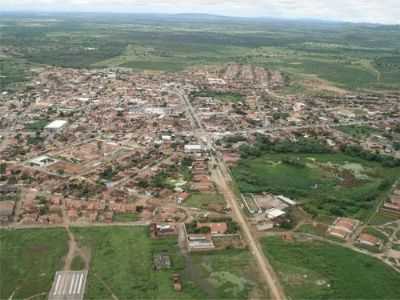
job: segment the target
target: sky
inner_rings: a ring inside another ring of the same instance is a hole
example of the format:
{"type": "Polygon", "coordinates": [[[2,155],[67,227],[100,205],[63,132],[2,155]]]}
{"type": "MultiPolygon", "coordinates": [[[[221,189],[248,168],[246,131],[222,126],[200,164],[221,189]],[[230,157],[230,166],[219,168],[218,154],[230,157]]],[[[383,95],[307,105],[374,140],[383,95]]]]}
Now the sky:
{"type": "Polygon", "coordinates": [[[363,22],[389,24],[400,24],[400,0],[0,0],[0,11],[29,10],[39,11],[98,12],[120,12],[143,13],[204,13],[230,16],[251,17],[268,17],[301,19],[306,18],[340,21],[363,22]]]}

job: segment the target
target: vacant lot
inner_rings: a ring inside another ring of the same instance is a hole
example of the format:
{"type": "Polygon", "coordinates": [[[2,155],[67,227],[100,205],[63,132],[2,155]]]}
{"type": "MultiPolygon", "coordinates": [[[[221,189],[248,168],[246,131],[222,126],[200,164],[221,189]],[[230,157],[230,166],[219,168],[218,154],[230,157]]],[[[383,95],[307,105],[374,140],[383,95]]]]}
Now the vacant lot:
{"type": "Polygon", "coordinates": [[[220,205],[225,205],[225,201],[223,196],[222,194],[214,193],[193,193],[184,203],[185,206],[198,208],[203,209],[207,209],[209,205],[215,204],[220,205]]]}
{"type": "Polygon", "coordinates": [[[190,95],[193,97],[211,97],[216,99],[222,102],[239,102],[244,100],[244,96],[238,93],[232,92],[223,92],[208,90],[202,90],[204,91],[194,92],[190,95]]]}
{"type": "Polygon", "coordinates": [[[149,239],[146,227],[104,227],[100,228],[72,228],[75,234],[79,244],[91,248],[91,261],[86,295],[87,299],[109,299],[112,293],[120,299],[205,299],[212,295],[227,299],[245,299],[254,288],[258,288],[258,293],[263,290],[257,283],[257,277],[252,270],[252,262],[250,254],[243,250],[222,252],[206,254],[206,253],[185,257],[181,255],[175,238],[160,240],[153,240],[149,239]],[[153,271],[152,255],[162,252],[167,253],[171,257],[172,265],[171,269],[159,271],[153,271]],[[172,273],[181,273],[183,291],[179,293],[172,288],[172,273]]]}
{"type": "Polygon", "coordinates": [[[55,272],[63,268],[63,258],[67,252],[67,235],[64,229],[36,229],[32,230],[0,230],[0,299],[7,299],[13,294],[13,299],[22,299],[38,295],[40,299],[47,299],[47,293],[49,292],[55,272]]]}
{"type": "Polygon", "coordinates": [[[266,154],[256,158],[243,159],[233,170],[233,174],[238,183],[242,193],[248,193],[271,192],[288,196],[302,201],[307,211],[315,215],[341,215],[354,216],[362,219],[366,217],[376,205],[377,201],[387,193],[395,179],[400,176],[400,168],[386,168],[378,163],[371,162],[337,153],[331,154],[266,154]]]}
{"type": "Polygon", "coordinates": [[[270,259],[273,266],[279,275],[288,295],[293,299],[398,299],[400,292],[400,274],[396,272],[376,259],[339,246],[334,246],[320,241],[284,241],[278,237],[269,237],[262,240],[264,251],[270,259]]]}

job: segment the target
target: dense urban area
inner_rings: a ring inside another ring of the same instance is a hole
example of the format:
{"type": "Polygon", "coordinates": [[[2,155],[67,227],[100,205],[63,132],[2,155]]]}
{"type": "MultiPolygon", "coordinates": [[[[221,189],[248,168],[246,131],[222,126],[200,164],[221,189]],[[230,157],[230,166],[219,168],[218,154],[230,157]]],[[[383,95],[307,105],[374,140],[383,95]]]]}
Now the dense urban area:
{"type": "Polygon", "coordinates": [[[338,24],[321,24],[319,36],[303,34],[310,24],[251,21],[205,17],[150,17],[121,15],[119,23],[106,16],[78,16],[0,15],[0,278],[0,299],[7,299],[307,299],[400,299],[400,38],[399,27],[338,24]],[[365,37],[375,31],[374,39],[388,44],[374,45],[365,37]],[[260,34],[261,29],[281,33],[281,38],[260,34]]]}

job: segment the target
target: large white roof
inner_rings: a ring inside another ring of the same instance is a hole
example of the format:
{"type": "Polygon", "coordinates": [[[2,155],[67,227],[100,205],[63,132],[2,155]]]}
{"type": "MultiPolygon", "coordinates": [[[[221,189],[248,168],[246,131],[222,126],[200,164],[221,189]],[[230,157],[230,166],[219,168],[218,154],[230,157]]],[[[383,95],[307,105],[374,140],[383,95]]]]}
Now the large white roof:
{"type": "Polygon", "coordinates": [[[56,129],[61,128],[68,122],[64,120],[55,120],[48,124],[45,128],[48,129],[56,129]]]}

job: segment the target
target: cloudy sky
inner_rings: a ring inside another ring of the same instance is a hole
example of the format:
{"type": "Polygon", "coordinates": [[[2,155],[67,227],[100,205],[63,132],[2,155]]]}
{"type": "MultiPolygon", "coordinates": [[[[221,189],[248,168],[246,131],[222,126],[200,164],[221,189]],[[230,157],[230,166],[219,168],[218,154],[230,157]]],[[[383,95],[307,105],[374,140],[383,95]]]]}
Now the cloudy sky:
{"type": "Polygon", "coordinates": [[[0,10],[30,10],[53,11],[92,11],[125,12],[141,13],[145,12],[168,13],[205,13],[238,16],[267,16],[289,18],[314,18],[318,19],[395,24],[400,24],[400,0],[0,0],[0,10]]]}

